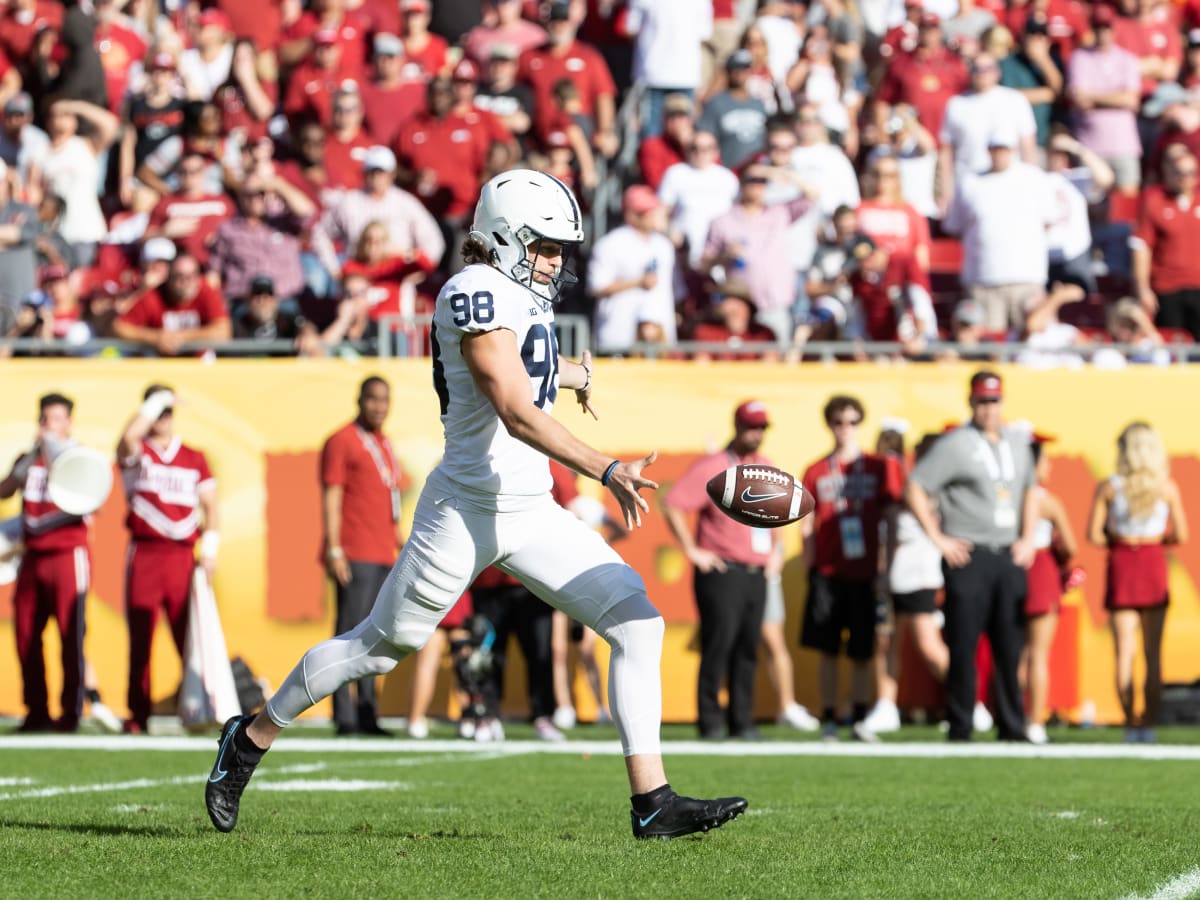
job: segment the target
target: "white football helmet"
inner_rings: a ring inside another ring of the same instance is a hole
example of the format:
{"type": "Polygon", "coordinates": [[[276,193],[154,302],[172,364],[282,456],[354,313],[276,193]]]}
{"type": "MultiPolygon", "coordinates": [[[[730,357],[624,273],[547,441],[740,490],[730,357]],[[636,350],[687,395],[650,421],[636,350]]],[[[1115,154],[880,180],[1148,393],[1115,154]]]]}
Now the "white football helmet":
{"type": "Polygon", "coordinates": [[[493,265],[510,278],[545,299],[556,301],[562,284],[576,283],[577,277],[563,266],[547,285],[533,279],[533,261],[540,239],[564,244],[564,253],[570,246],[581,244],[584,238],[580,208],[571,190],[559,180],[548,174],[528,169],[514,169],[495,176],[483,186],[476,208],[470,237],[487,248],[493,265]]]}

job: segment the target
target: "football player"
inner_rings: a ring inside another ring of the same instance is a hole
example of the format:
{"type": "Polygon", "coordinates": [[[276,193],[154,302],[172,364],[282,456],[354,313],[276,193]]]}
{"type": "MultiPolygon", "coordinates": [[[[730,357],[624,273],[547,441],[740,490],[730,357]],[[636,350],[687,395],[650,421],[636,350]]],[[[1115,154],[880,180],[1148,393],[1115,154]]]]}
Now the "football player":
{"type": "Polygon", "coordinates": [[[676,795],[666,780],[660,749],[662,619],[647,597],[643,581],[596,532],[552,500],[548,457],[601,482],[616,498],[629,528],[639,524],[648,504],[638,491],[658,487],[642,474],[656,454],[629,461],[614,460],[581,441],[550,415],[560,387],[573,389],[583,409],[592,414],[590,355],[577,362],[559,358],[553,323],[553,306],[562,284],[573,281],[563,257],[584,240],[580,209],[570,189],[551,176],[530,170],[513,170],[496,175],[483,187],[463,254],[466,267],[448,280],[437,298],[431,341],[434,386],[439,398],[446,445],[442,461],[428,477],[416,509],[411,535],[368,617],[358,627],[310,649],[261,712],[226,721],[206,791],[207,813],[220,832],[235,828],[241,795],[259,760],[285,726],[345,682],[387,672],[427,641],[442,618],[480,571],[492,563],[520,580],[538,596],[599,633],[611,646],[609,697],[624,752],[631,790],[633,834],[639,838],[671,838],[720,826],[747,809],[745,798],[698,800],[676,795]]]}

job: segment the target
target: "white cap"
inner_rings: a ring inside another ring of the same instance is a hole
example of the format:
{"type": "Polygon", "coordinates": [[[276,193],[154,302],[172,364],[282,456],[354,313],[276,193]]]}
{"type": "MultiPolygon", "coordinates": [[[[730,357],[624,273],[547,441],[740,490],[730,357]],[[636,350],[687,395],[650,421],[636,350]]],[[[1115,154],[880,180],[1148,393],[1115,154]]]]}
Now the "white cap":
{"type": "Polygon", "coordinates": [[[174,242],[164,237],[154,237],[144,243],[141,253],[142,264],[158,261],[164,261],[169,262],[175,259],[177,252],[174,242]]]}
{"type": "Polygon", "coordinates": [[[906,434],[910,429],[910,423],[906,420],[902,418],[889,416],[881,419],[879,423],[879,427],[881,431],[892,431],[902,436],[906,434]]]}
{"type": "Polygon", "coordinates": [[[397,165],[396,157],[390,149],[381,145],[375,145],[368,148],[363,158],[363,171],[379,170],[394,171],[397,165]]]}

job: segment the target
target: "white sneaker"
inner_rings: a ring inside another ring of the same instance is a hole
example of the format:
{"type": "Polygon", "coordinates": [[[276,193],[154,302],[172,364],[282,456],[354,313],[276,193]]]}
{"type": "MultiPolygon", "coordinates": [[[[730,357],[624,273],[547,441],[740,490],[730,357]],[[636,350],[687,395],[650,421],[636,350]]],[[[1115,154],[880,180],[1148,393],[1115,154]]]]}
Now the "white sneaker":
{"type": "Polygon", "coordinates": [[[410,738],[421,740],[429,737],[429,728],[427,719],[409,721],[406,731],[410,738]]]}
{"type": "Polygon", "coordinates": [[[879,700],[863,720],[864,725],[875,734],[888,733],[899,731],[901,726],[900,714],[896,705],[892,701],[884,700],[879,700]]]}
{"type": "Polygon", "coordinates": [[[555,709],[552,719],[554,726],[564,731],[573,729],[576,723],[576,713],[573,707],[569,706],[560,706],[555,709]]]}
{"type": "Polygon", "coordinates": [[[550,742],[559,742],[567,740],[565,736],[553,723],[550,717],[542,716],[537,718],[533,721],[536,737],[540,740],[550,742]]]}
{"type": "Polygon", "coordinates": [[[1049,741],[1045,726],[1041,724],[1032,723],[1027,725],[1025,734],[1029,742],[1034,744],[1041,745],[1048,744],[1049,741]]]}
{"type": "Polygon", "coordinates": [[[983,703],[977,702],[974,708],[972,722],[974,731],[985,732],[992,730],[994,724],[993,717],[983,703]]]}
{"type": "Polygon", "coordinates": [[[458,730],[458,735],[461,739],[470,740],[475,739],[476,733],[476,723],[474,719],[463,719],[459,721],[458,730]]]}
{"type": "Polygon", "coordinates": [[[777,724],[786,725],[805,732],[814,732],[820,729],[820,721],[809,713],[805,707],[797,703],[791,703],[777,718],[777,724]]]}
{"type": "Polygon", "coordinates": [[[879,743],[879,738],[866,724],[864,720],[853,723],[851,731],[853,739],[860,742],[869,743],[879,743]]]}
{"type": "Polygon", "coordinates": [[[115,713],[101,702],[97,701],[90,704],[90,711],[91,717],[104,731],[115,734],[121,733],[123,729],[123,722],[115,713]]]}
{"type": "Polygon", "coordinates": [[[505,735],[502,725],[498,719],[487,719],[477,723],[474,734],[474,740],[477,742],[501,742],[505,740],[505,735]]]}

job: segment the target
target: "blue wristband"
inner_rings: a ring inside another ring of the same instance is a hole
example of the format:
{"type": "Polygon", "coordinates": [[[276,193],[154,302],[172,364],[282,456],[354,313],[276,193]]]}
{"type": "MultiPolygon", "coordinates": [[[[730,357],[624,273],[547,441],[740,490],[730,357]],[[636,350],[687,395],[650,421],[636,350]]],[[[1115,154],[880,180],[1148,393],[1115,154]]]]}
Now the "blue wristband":
{"type": "Polygon", "coordinates": [[[615,468],[620,464],[620,460],[615,460],[607,467],[600,480],[601,485],[606,487],[615,468]]]}

